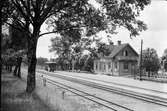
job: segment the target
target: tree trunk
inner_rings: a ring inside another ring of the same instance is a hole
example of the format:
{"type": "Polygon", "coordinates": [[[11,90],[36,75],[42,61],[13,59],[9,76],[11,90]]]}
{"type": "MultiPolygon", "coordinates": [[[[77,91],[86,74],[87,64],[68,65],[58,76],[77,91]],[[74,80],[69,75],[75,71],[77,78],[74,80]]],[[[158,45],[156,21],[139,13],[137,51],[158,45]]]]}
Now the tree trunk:
{"type": "Polygon", "coordinates": [[[35,88],[36,84],[35,73],[37,59],[36,58],[36,53],[37,41],[38,31],[35,31],[33,35],[32,36],[28,38],[28,51],[27,55],[28,61],[28,70],[27,81],[27,85],[26,90],[28,93],[32,93],[35,88]]]}
{"type": "Polygon", "coordinates": [[[22,57],[19,57],[18,60],[18,71],[17,75],[20,79],[21,77],[21,69],[22,57]]]}
{"type": "Polygon", "coordinates": [[[14,70],[13,75],[16,76],[18,66],[17,68],[17,65],[15,65],[15,69],[14,70]]]}
{"type": "Polygon", "coordinates": [[[18,64],[17,57],[15,61],[15,66],[13,74],[15,77],[17,74],[18,64]]]}

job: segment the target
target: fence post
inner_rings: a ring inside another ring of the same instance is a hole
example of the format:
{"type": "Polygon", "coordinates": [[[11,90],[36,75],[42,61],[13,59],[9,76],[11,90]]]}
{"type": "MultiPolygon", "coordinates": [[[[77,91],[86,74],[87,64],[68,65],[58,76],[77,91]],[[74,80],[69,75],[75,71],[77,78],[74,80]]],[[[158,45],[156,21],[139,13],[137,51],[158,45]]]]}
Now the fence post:
{"type": "Polygon", "coordinates": [[[43,86],[46,86],[46,79],[45,76],[44,78],[42,74],[43,82],[43,86]]]}
{"type": "Polygon", "coordinates": [[[63,89],[62,93],[62,97],[64,100],[65,96],[65,91],[63,89]]]}

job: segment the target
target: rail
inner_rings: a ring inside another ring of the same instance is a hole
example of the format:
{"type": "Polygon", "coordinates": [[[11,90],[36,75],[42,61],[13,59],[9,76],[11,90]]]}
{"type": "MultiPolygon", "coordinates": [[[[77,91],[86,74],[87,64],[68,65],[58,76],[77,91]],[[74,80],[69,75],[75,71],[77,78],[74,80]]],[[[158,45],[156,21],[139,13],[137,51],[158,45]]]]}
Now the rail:
{"type": "MultiPolygon", "coordinates": [[[[136,92],[125,90],[127,91],[121,90],[123,89],[112,87],[113,86],[108,87],[107,85],[103,85],[88,81],[74,78],[61,75],[53,75],[59,78],[67,80],[73,82],[77,83],[91,87],[104,90],[106,91],[115,93],[126,96],[138,99],[148,102],[149,102],[160,105],[167,107],[167,103],[166,99],[162,100],[162,98],[158,98],[152,97],[146,95],[140,94],[134,93],[136,92]]],[[[44,73],[42,74],[48,74],[46,73],[42,72],[44,73]]]]}
{"type": "Polygon", "coordinates": [[[77,95],[86,99],[94,102],[101,105],[114,111],[118,111],[119,110],[115,109],[114,108],[107,105],[103,103],[101,103],[96,100],[93,100],[96,99],[97,99],[104,102],[111,104],[120,108],[122,108],[128,111],[135,111],[131,109],[126,107],[112,102],[99,97],[93,95],[83,91],[77,89],[67,85],[61,83],[56,81],[54,81],[45,77],[42,77],[46,79],[45,83],[46,82],[47,82],[57,86],[68,91],[77,95]],[[89,97],[83,96],[82,94],[84,94],[88,95],[89,97]],[[94,97],[93,98],[95,99],[89,98],[90,97],[94,97]],[[81,94],[78,93],[83,93],[81,94]]]}

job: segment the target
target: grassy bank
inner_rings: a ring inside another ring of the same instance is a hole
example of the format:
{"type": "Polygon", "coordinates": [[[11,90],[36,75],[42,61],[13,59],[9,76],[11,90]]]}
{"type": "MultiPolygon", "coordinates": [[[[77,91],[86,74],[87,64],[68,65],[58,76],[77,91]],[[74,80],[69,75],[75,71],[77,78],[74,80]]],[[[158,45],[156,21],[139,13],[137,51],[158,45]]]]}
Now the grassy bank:
{"type": "Polygon", "coordinates": [[[34,93],[30,95],[25,92],[26,85],[25,81],[22,80],[15,77],[10,73],[3,71],[2,75],[1,84],[1,111],[53,111],[52,109],[45,104],[44,103],[44,102],[40,100],[38,96],[34,93]]]}

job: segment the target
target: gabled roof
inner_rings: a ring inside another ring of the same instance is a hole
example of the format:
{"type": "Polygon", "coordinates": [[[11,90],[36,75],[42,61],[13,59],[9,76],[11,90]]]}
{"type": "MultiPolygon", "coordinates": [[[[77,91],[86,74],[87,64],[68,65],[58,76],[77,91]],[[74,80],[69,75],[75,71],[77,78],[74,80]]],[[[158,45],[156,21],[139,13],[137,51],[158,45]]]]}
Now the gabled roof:
{"type": "Polygon", "coordinates": [[[123,49],[129,44],[121,44],[119,45],[114,45],[114,47],[110,55],[109,56],[113,58],[115,56],[123,49]]]}
{"type": "Polygon", "coordinates": [[[118,53],[126,47],[129,46],[138,57],[138,53],[127,43],[124,44],[116,45],[108,45],[108,47],[111,52],[109,56],[106,57],[112,58],[115,57],[118,53]]]}

